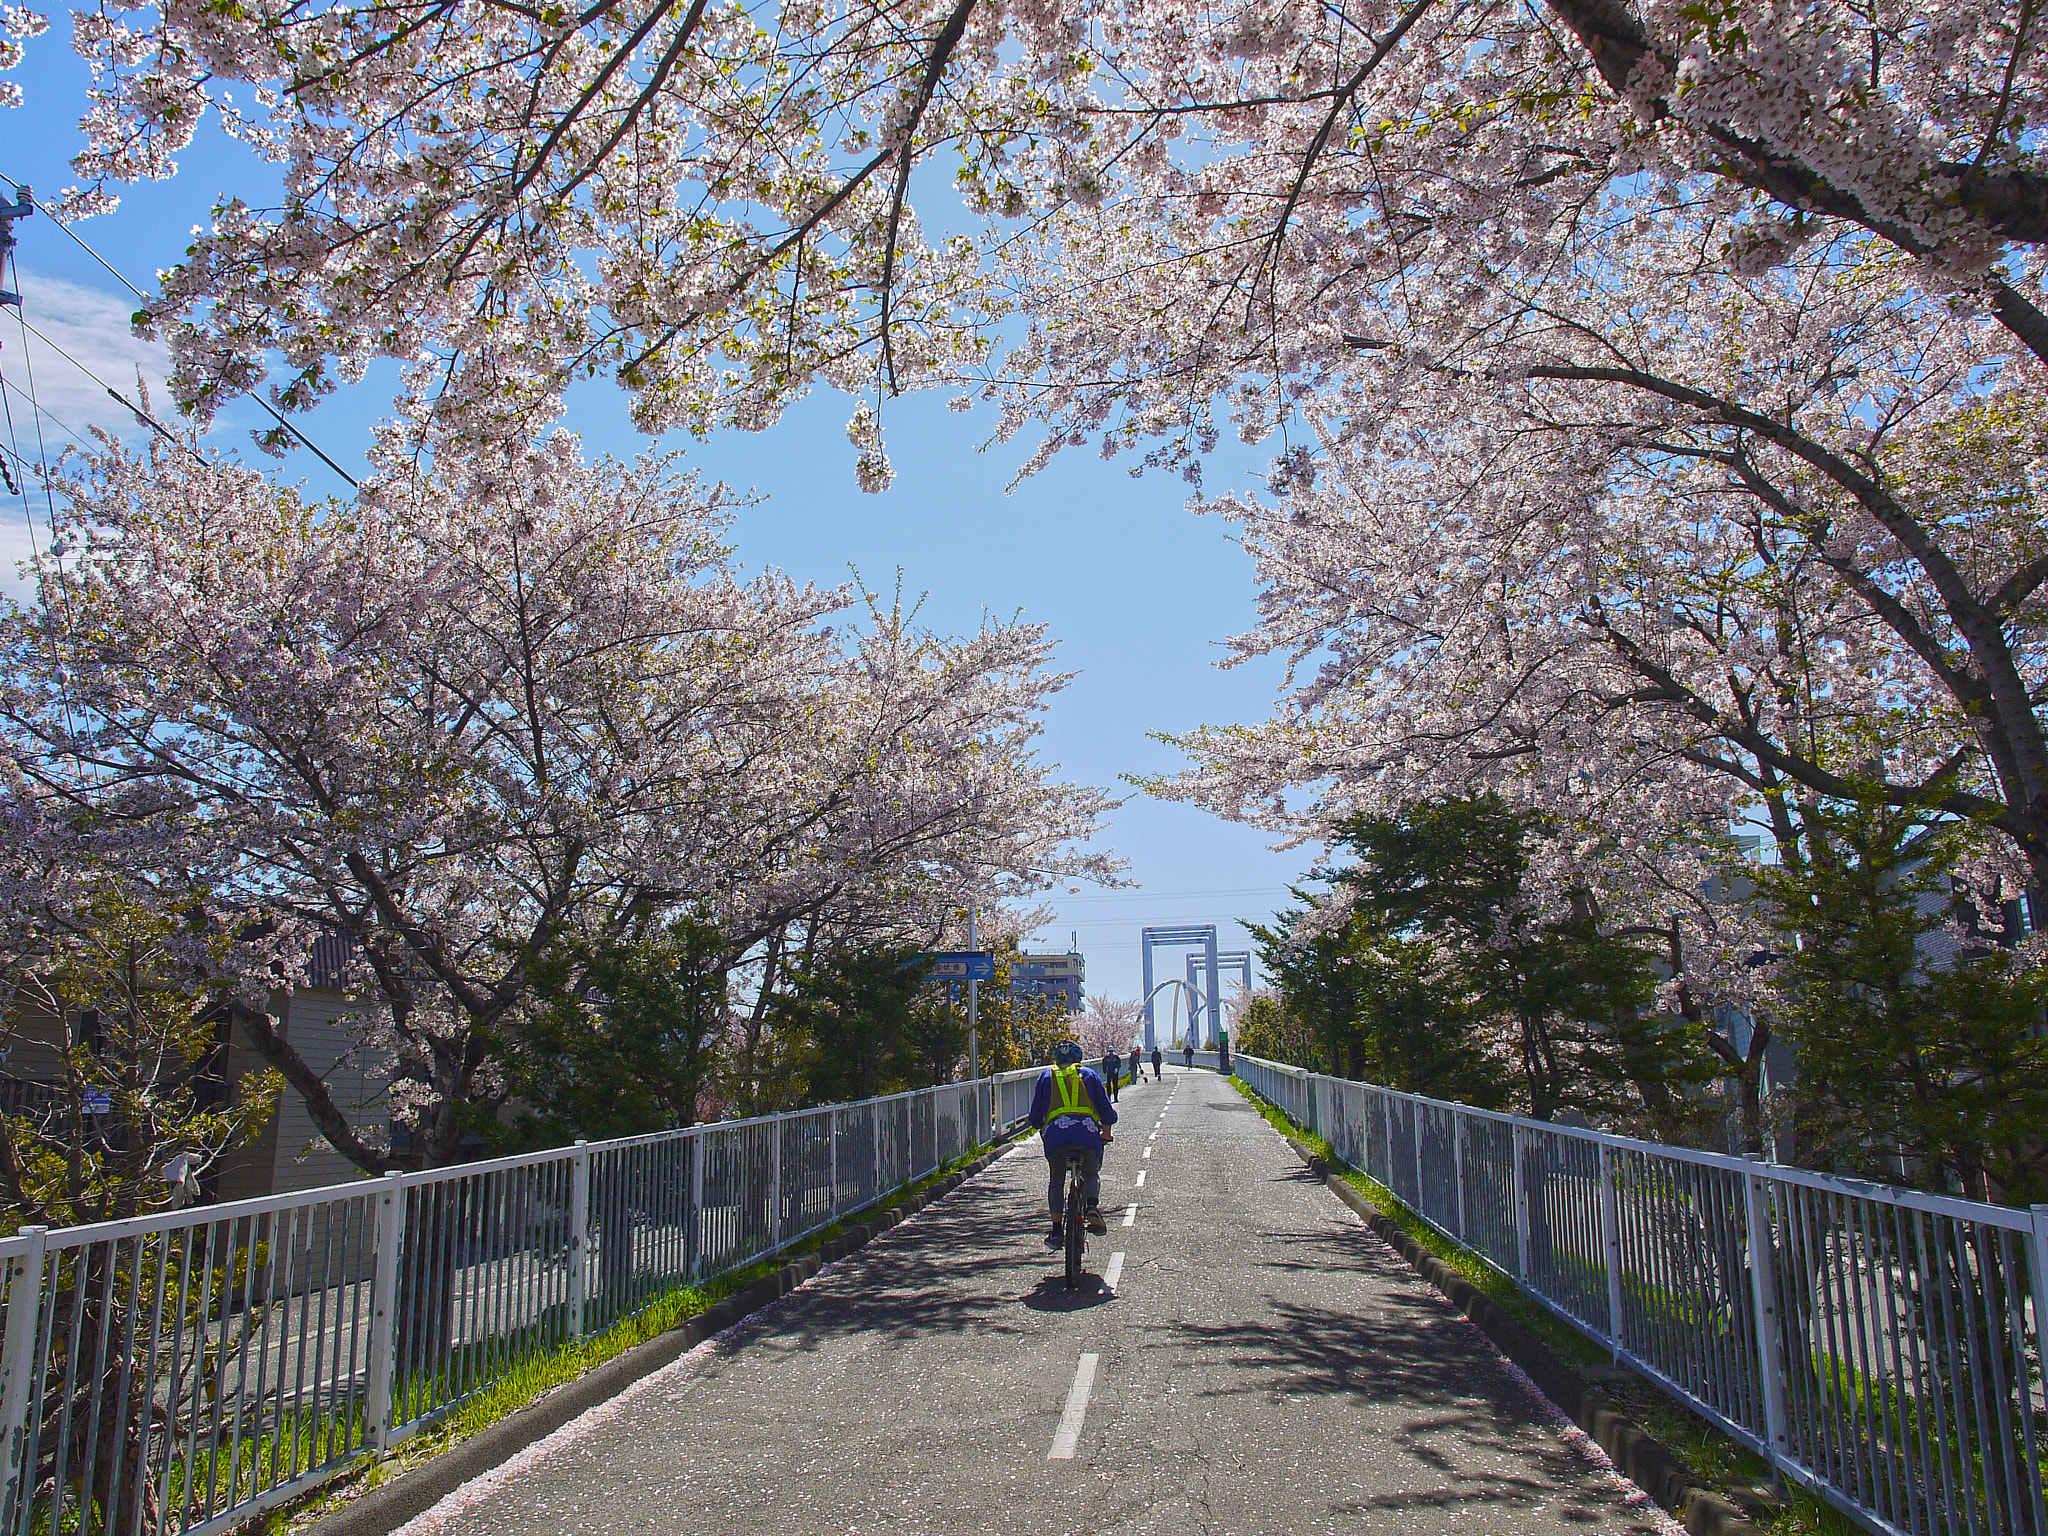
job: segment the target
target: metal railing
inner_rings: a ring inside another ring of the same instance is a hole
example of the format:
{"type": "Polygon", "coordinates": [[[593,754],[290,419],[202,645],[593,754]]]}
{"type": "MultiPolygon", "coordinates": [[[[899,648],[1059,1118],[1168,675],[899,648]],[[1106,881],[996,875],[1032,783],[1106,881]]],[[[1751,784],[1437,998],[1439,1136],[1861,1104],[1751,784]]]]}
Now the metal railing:
{"type": "Polygon", "coordinates": [[[1025,1116],[1035,1072],[1021,1072],[853,1103],[631,1138],[59,1231],[31,1227],[0,1241],[0,1471],[0,1531],[15,1536],[195,1536],[225,1528],[333,1477],[363,1452],[383,1452],[523,1367],[684,1287],[741,1268],[931,1173],[1025,1116]]]}
{"type": "Polygon", "coordinates": [[[1518,1283],[1521,1289],[1870,1530],[1919,1536],[2047,1536],[2042,1451],[2048,1428],[2040,1326],[2048,1276],[2048,1205],[2024,1211],[1601,1134],[1445,1103],[1239,1055],[1234,1068],[1247,1085],[1387,1188],[1430,1225],[1518,1283]]]}

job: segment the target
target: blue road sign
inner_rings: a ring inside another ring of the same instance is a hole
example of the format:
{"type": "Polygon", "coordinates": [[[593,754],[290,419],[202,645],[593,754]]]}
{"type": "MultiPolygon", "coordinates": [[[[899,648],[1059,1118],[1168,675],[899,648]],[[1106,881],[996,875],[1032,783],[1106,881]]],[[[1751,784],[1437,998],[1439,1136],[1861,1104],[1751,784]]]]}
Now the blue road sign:
{"type": "Polygon", "coordinates": [[[990,981],[994,975],[994,956],[988,952],[942,952],[922,955],[920,959],[926,962],[932,979],[956,981],[990,981]]]}

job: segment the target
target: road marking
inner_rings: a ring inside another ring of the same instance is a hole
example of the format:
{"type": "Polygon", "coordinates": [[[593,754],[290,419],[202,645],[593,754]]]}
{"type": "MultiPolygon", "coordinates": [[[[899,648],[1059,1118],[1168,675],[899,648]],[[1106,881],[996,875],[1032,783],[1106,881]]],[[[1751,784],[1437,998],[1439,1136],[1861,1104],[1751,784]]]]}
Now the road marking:
{"type": "Polygon", "coordinates": [[[1152,1154],[1154,1149],[1149,1145],[1143,1149],[1141,1154],[1142,1158],[1149,1159],[1152,1154]]]}
{"type": "Polygon", "coordinates": [[[1140,1170],[1135,1181],[1134,1187],[1143,1187],[1145,1182],[1148,1170],[1140,1170]]]}
{"type": "Polygon", "coordinates": [[[1122,1226],[1128,1228],[1134,1225],[1137,1208],[1136,1202],[1132,1202],[1127,1206],[1122,1226]]]}
{"type": "Polygon", "coordinates": [[[1104,1272],[1103,1281],[1106,1288],[1114,1290],[1119,1281],[1125,1255],[1121,1250],[1112,1254],[1104,1272]]]}
{"type": "Polygon", "coordinates": [[[1060,1415],[1060,1427],[1053,1432],[1052,1449],[1045,1453],[1046,1461],[1073,1461],[1074,1445],[1081,1437],[1081,1421],[1088,1414],[1088,1394],[1095,1390],[1095,1362],[1101,1359],[1101,1355],[1082,1355],[1080,1364],[1074,1367],[1074,1385],[1068,1389],[1066,1411],[1060,1415]]]}
{"type": "Polygon", "coordinates": [[[1148,1141],[1155,1141],[1159,1131],[1155,1130],[1148,1138],[1148,1141]]]}

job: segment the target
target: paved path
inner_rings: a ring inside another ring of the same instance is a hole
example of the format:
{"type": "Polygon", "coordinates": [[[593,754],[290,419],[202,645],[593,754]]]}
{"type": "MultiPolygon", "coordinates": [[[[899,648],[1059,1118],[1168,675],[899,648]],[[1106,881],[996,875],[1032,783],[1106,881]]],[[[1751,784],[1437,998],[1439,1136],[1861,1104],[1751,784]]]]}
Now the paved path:
{"type": "Polygon", "coordinates": [[[1087,1265],[1098,1276],[1121,1255],[1118,1289],[1067,1293],[1043,1244],[1045,1166],[1034,1142],[769,1310],[682,1359],[416,1521],[408,1536],[676,1533],[1152,1533],[1618,1533],[1674,1530],[1571,1449],[1485,1341],[1308,1175],[1258,1114],[1213,1073],[1170,1070],[1166,1081],[1124,1091],[1120,1131],[1103,1169],[1110,1236],[1091,1240],[1087,1265]],[[1096,1363],[1083,1414],[1075,1384],[1087,1355],[1096,1363]],[[1063,1425],[1073,1431],[1071,1459],[1048,1459],[1063,1425]]]}

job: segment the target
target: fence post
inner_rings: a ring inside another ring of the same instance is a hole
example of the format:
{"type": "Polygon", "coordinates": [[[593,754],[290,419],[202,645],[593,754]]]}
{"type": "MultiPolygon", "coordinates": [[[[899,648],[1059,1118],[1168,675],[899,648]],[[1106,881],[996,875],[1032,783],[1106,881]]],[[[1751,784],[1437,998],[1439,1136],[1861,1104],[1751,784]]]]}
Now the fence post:
{"type": "Polygon", "coordinates": [[[782,1213],[782,1148],[784,1124],[782,1116],[773,1116],[768,1123],[770,1139],[769,1204],[769,1246],[771,1252],[781,1246],[782,1213]]]}
{"type": "MultiPolygon", "coordinates": [[[[1750,1278],[1766,1434],[1774,1458],[1789,1458],[1790,1451],[1787,1421],[1782,1334],[1771,1224],[1762,1177],[1746,1173],[1743,1178],[1750,1278]]],[[[2038,1319],[2043,1268],[2048,1268],[2048,1251],[2044,1251],[2044,1215],[2048,1206],[2034,1207],[2034,1284],[2038,1319]]]]}
{"type": "Polygon", "coordinates": [[[1530,1208],[1525,1173],[1525,1133],[1522,1124],[1516,1122],[1511,1125],[1512,1149],[1513,1216],[1515,1228],[1517,1260],[1516,1278],[1527,1285],[1529,1277],[1529,1242],[1530,1208]]]}
{"type": "Polygon", "coordinates": [[[379,1183],[368,1351],[368,1376],[365,1409],[366,1442],[375,1453],[384,1454],[395,1442],[398,1297],[400,1252],[405,1238],[405,1193],[402,1173],[393,1171],[379,1183]]]}
{"type": "Polygon", "coordinates": [[[571,1165],[568,1213],[568,1267],[567,1323],[569,1339],[580,1339],[584,1336],[587,1286],[590,1167],[587,1140],[577,1139],[571,1165]]]}
{"type": "Polygon", "coordinates": [[[1384,1182],[1390,1193],[1394,1193],[1393,1178],[1394,1152],[1394,1130],[1393,1103],[1391,1095],[1381,1090],[1376,1090],[1376,1095],[1380,1103],[1384,1130],[1384,1182]]]}
{"type": "Polygon", "coordinates": [[[6,1269],[7,1316],[4,1339],[0,1345],[0,1457],[4,1457],[4,1496],[0,1496],[0,1517],[9,1531],[27,1525],[23,1512],[12,1507],[15,1500],[30,1497],[36,1435],[29,1429],[30,1412],[42,1394],[36,1390],[36,1346],[41,1320],[42,1282],[46,1259],[48,1227],[39,1225],[22,1227],[16,1236],[25,1240],[23,1249],[9,1258],[6,1269]]]}
{"type": "Polygon", "coordinates": [[[1599,1144],[1600,1216],[1606,1269],[1609,1343],[1617,1363],[1624,1348],[1623,1336],[1625,1321],[1622,1281],[1622,1261],[1619,1225],[1618,1193],[1614,1171],[1614,1150],[1604,1141],[1599,1144]]]}
{"type": "Polygon", "coordinates": [[[1467,1209],[1464,1166],[1465,1156],[1465,1115],[1461,1112],[1453,1111],[1454,1139],[1454,1165],[1456,1196],[1457,1235],[1461,1243],[1467,1240],[1467,1209]]]}
{"type": "Polygon", "coordinates": [[[836,1219],[841,1212],[839,1168],[840,1110],[835,1107],[830,1110],[830,1129],[828,1134],[830,1182],[830,1198],[829,1219],[836,1219]]]}
{"type": "Polygon", "coordinates": [[[1415,1214],[1426,1222],[1430,1217],[1430,1195],[1421,1188],[1421,1100],[1409,1100],[1409,1151],[1415,1155],[1415,1214]]]}
{"type": "Polygon", "coordinates": [[[2048,1415],[2048,1203],[2030,1206],[2032,1229],[2028,1249],[2031,1297],[2033,1305],[2039,1370],[2037,1374],[2041,1389],[2041,1411],[2048,1415]]]}
{"type": "Polygon", "coordinates": [[[693,1282],[701,1277],[704,1246],[704,1208],[703,1191],[706,1151],[704,1130],[700,1127],[693,1134],[691,1140],[691,1163],[688,1211],[690,1242],[687,1270],[689,1279],[693,1282]]]}

